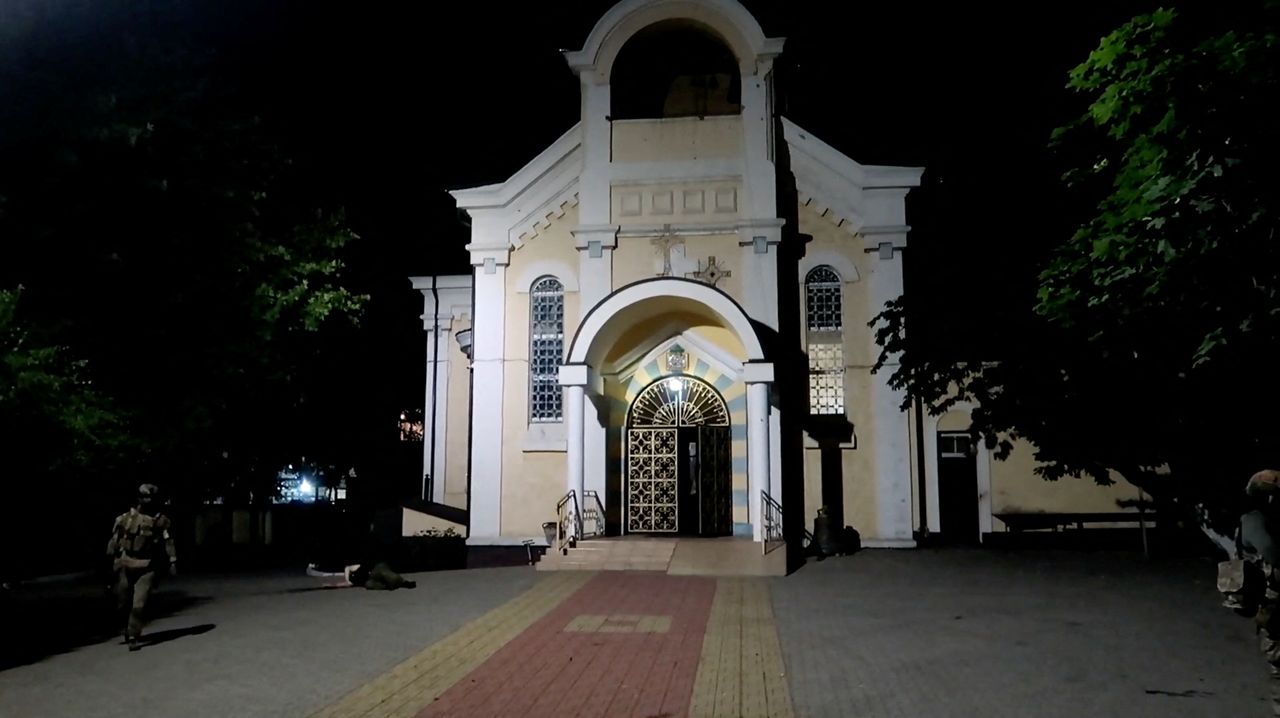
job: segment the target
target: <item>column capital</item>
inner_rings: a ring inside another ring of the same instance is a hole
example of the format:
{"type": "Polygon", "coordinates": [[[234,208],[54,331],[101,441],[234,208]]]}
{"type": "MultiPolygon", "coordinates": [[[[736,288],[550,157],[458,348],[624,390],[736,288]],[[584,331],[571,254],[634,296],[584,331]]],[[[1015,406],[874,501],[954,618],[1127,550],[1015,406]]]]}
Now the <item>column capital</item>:
{"type": "Polygon", "coordinates": [[[511,249],[509,245],[494,246],[478,245],[473,243],[467,245],[466,249],[470,252],[470,261],[473,266],[483,268],[482,271],[487,274],[493,274],[499,266],[506,267],[510,262],[510,253],[511,249]]]}
{"type": "Polygon", "coordinates": [[[613,249],[617,247],[617,239],[620,227],[616,225],[581,225],[570,232],[575,240],[575,246],[578,250],[613,249]]]}
{"type": "Polygon", "coordinates": [[[857,231],[862,240],[865,253],[878,253],[879,259],[885,261],[895,259],[899,251],[907,247],[907,236],[911,228],[906,225],[894,225],[890,226],[879,226],[863,227],[857,231]]]}
{"type": "Polygon", "coordinates": [[[420,317],[423,321],[424,330],[429,332],[436,331],[441,331],[448,332],[452,327],[453,317],[449,315],[434,316],[429,314],[425,314],[420,317]]]}
{"type": "Polygon", "coordinates": [[[586,364],[564,364],[559,367],[559,382],[561,386],[585,386],[589,383],[590,377],[590,367],[586,364]]]}
{"type": "Polygon", "coordinates": [[[774,365],[772,362],[748,362],[743,365],[743,381],[748,384],[765,384],[773,382],[775,378],[774,365]]]}
{"type": "Polygon", "coordinates": [[[566,387],[580,387],[600,396],[603,392],[603,381],[599,374],[586,363],[575,363],[573,364],[564,364],[559,367],[559,385],[566,387]]]}
{"type": "Polygon", "coordinates": [[[747,220],[737,224],[738,243],[739,247],[753,247],[754,254],[768,254],[772,248],[781,243],[782,235],[781,229],[785,223],[785,219],[773,219],[747,220]]]}

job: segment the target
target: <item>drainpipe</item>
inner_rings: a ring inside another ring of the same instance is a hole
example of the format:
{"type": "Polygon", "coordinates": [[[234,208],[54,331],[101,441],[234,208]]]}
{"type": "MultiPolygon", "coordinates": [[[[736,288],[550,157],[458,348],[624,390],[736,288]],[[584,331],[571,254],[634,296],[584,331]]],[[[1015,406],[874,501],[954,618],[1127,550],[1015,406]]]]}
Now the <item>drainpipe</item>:
{"type": "Polygon", "coordinates": [[[475,335],[475,282],[473,278],[471,290],[471,300],[470,304],[472,341],[471,348],[466,354],[468,370],[468,390],[466,472],[465,503],[467,511],[467,517],[466,536],[470,538],[470,515],[472,491],[472,450],[474,395],[474,376],[473,363],[475,335]]]}
{"type": "MultiPolygon", "coordinates": [[[[433,297],[433,345],[431,383],[431,406],[426,409],[430,412],[430,428],[429,461],[427,468],[424,472],[422,488],[422,497],[424,501],[431,502],[436,478],[434,474],[436,451],[436,407],[438,399],[438,375],[440,359],[439,354],[440,342],[439,315],[439,303],[437,287],[437,277],[433,275],[431,288],[433,297]]],[[[424,428],[426,423],[424,419],[424,428]]]]}
{"type": "Polygon", "coordinates": [[[919,502],[920,530],[921,535],[926,537],[929,535],[926,469],[924,442],[924,420],[922,402],[918,396],[914,399],[918,489],[919,502]]]}

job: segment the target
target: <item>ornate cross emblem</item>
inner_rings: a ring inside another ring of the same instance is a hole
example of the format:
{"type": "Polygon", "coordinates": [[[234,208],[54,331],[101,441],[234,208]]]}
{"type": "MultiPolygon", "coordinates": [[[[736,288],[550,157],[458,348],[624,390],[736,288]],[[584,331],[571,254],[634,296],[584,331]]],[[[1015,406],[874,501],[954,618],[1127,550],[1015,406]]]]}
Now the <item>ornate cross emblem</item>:
{"type": "Polygon", "coordinates": [[[698,264],[699,269],[692,273],[692,277],[710,285],[715,286],[721,278],[732,276],[731,270],[724,269],[723,266],[717,264],[716,256],[710,256],[705,267],[700,260],[698,264]]]}
{"type": "Polygon", "coordinates": [[[660,276],[672,276],[673,272],[672,265],[672,252],[675,247],[684,245],[684,240],[674,235],[670,234],[670,225],[664,225],[664,236],[652,239],[651,244],[663,255],[663,268],[660,276]]]}

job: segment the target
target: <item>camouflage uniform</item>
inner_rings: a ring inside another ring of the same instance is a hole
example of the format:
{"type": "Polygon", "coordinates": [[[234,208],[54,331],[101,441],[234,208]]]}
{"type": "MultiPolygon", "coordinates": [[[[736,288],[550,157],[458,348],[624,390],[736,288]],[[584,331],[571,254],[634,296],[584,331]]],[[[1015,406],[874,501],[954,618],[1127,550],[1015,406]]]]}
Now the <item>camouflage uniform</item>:
{"type": "Polygon", "coordinates": [[[1256,506],[1241,518],[1241,542],[1252,552],[1264,578],[1263,592],[1255,618],[1261,649],[1269,665],[1271,677],[1271,699],[1273,715],[1280,716],[1280,564],[1273,538],[1276,501],[1280,494],[1280,472],[1268,470],[1256,473],[1247,484],[1246,493],[1256,506]]]}
{"type": "Polygon", "coordinates": [[[139,489],[139,505],[116,518],[107,550],[113,561],[112,568],[117,573],[116,586],[117,607],[121,614],[128,610],[128,618],[125,632],[130,650],[137,650],[143,623],[143,615],[148,598],[155,585],[157,568],[166,562],[171,573],[176,561],[173,539],[169,532],[171,521],[151,507],[151,502],[158,491],[154,485],[144,484],[139,489]]]}

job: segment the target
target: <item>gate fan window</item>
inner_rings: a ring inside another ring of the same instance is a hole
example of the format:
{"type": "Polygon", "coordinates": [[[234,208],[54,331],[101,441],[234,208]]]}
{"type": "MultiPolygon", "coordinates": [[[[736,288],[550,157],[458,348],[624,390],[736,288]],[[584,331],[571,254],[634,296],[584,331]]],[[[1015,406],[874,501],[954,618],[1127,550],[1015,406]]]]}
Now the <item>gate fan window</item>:
{"type": "Polygon", "coordinates": [[[530,372],[530,421],[535,422],[558,422],[562,420],[562,391],[558,381],[558,372],[562,359],[564,335],[563,325],[564,309],[564,291],[562,283],[554,277],[542,277],[533,284],[530,294],[531,317],[529,362],[530,372]]]}
{"type": "Polygon", "coordinates": [[[841,415],[845,414],[842,314],[842,280],[833,268],[823,265],[811,269],[805,277],[807,342],[809,365],[810,414],[818,415],[841,415]]]}
{"type": "Polygon", "coordinates": [[[703,381],[688,377],[672,377],[654,382],[636,398],[631,411],[631,427],[640,427],[729,426],[729,415],[724,401],[714,389],[703,381]]]}

